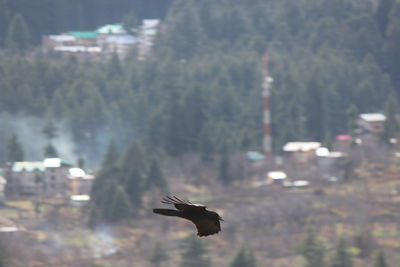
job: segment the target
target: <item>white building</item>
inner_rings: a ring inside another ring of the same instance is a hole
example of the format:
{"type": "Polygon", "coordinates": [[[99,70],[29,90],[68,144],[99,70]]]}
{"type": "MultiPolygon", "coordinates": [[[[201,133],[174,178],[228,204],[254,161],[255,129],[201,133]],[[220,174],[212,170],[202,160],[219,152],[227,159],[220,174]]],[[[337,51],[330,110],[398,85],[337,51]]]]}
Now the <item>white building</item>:
{"type": "Polygon", "coordinates": [[[359,128],[364,132],[373,133],[375,134],[383,132],[384,128],[384,124],[386,120],[386,116],[384,114],[378,113],[363,113],[365,114],[360,114],[359,118],[358,123],[359,128]]]}

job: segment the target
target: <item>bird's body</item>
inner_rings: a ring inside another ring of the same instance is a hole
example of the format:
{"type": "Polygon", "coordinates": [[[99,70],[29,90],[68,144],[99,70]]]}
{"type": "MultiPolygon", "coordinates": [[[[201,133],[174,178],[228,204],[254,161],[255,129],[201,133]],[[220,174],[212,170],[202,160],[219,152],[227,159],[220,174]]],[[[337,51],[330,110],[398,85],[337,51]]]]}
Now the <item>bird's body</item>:
{"type": "Polygon", "coordinates": [[[168,197],[163,199],[162,203],[166,204],[170,204],[175,206],[176,210],[168,209],[154,209],[153,212],[159,214],[167,216],[173,216],[182,218],[190,221],[195,224],[198,231],[197,236],[206,236],[218,233],[221,229],[220,222],[223,219],[216,212],[207,210],[205,205],[194,204],[189,201],[185,202],[175,197],[168,197]]]}

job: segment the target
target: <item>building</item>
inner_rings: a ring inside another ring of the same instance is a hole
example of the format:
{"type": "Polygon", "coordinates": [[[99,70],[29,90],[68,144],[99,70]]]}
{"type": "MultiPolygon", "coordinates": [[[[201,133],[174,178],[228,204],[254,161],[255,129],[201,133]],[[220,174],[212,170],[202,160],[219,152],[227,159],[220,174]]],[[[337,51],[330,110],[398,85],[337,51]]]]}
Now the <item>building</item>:
{"type": "Polygon", "coordinates": [[[5,169],[5,177],[7,181],[6,190],[6,194],[11,196],[20,195],[30,195],[37,194],[43,190],[42,186],[44,179],[44,173],[45,169],[44,165],[42,161],[38,161],[32,162],[24,161],[22,162],[16,162],[7,166],[5,169]]]}
{"type": "Polygon", "coordinates": [[[136,31],[136,36],[126,31],[122,24],[108,24],[100,27],[93,31],[71,31],[62,33],[58,35],[52,35],[44,36],[42,42],[42,47],[45,52],[51,51],[58,52],[65,55],[75,55],[81,58],[95,58],[93,59],[103,58],[115,53],[122,57],[124,57],[132,51],[136,51],[139,59],[142,59],[149,54],[153,46],[154,40],[159,28],[160,20],[156,19],[151,19],[149,20],[143,20],[142,24],[136,31]]]}
{"type": "Polygon", "coordinates": [[[70,168],[69,171],[68,177],[68,181],[69,191],[71,195],[90,195],[92,185],[95,177],[92,175],[86,173],[83,169],[79,168],[70,168]]]}
{"type": "Polygon", "coordinates": [[[151,53],[154,44],[155,38],[158,33],[160,29],[160,20],[156,19],[146,19],[142,21],[142,25],[140,27],[138,31],[139,41],[138,39],[137,50],[138,59],[142,60],[143,59],[148,55],[151,53]]]}
{"type": "Polygon", "coordinates": [[[283,148],[283,152],[288,155],[292,157],[295,161],[301,163],[305,163],[312,159],[313,158],[315,158],[315,154],[317,150],[317,149],[321,147],[321,143],[317,142],[289,142],[285,144],[283,148]]]}
{"type": "Polygon", "coordinates": [[[6,193],[11,196],[26,196],[39,195],[49,197],[65,197],[76,192],[82,193],[86,193],[90,192],[91,185],[94,177],[86,174],[82,169],[74,168],[72,163],[59,158],[47,158],[43,161],[27,162],[16,162],[10,165],[6,168],[5,175],[6,180],[7,180],[6,193]],[[71,180],[82,181],[73,183],[78,185],[71,186],[71,180]],[[81,170],[77,176],[77,169],[81,170]]]}
{"type": "Polygon", "coordinates": [[[383,132],[384,130],[384,124],[386,120],[386,116],[380,113],[365,113],[359,115],[358,124],[359,128],[363,133],[367,133],[378,134],[383,132]]]}

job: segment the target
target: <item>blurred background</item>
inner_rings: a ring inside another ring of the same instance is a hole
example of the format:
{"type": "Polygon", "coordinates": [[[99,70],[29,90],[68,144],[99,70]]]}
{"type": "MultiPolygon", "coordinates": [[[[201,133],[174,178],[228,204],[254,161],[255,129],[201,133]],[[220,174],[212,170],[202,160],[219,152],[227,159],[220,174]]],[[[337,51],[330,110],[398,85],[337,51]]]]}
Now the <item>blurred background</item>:
{"type": "Polygon", "coordinates": [[[357,266],[374,267],[397,266],[400,259],[400,122],[399,118],[400,70],[400,2],[396,0],[138,0],[17,0],[1,0],[0,9],[0,266],[195,266],[338,267],[357,266]],[[152,214],[152,208],[165,206],[159,201],[166,195],[174,195],[182,199],[204,204],[224,217],[221,233],[207,237],[197,238],[195,227],[189,221],[152,214]]]}

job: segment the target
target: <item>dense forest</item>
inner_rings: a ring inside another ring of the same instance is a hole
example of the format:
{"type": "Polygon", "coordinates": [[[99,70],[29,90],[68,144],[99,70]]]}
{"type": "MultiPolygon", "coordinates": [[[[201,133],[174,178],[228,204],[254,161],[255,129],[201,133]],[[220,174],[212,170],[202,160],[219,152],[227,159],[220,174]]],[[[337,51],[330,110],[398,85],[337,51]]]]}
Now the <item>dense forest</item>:
{"type": "MultiPolygon", "coordinates": [[[[75,212],[62,212],[63,207],[56,204],[54,210],[40,215],[39,205],[29,214],[37,222],[42,215],[44,231],[58,236],[69,235],[73,227],[90,227],[93,235],[101,227],[112,225],[122,226],[115,238],[124,243],[113,260],[146,260],[157,266],[170,259],[173,263],[181,256],[181,266],[219,266],[230,261],[230,266],[262,266],[260,259],[284,259],[273,266],[387,266],[385,253],[389,252],[389,262],[398,262],[398,218],[398,158],[384,164],[349,161],[344,168],[351,169],[351,178],[346,177],[344,183],[318,185],[299,190],[250,187],[251,175],[234,161],[243,152],[262,149],[262,56],[269,55],[269,72],[273,79],[271,94],[273,148],[278,155],[284,143],[290,141],[319,141],[329,147],[337,134],[353,134],[358,113],[383,112],[387,117],[384,133],[377,142],[386,141],[400,131],[398,118],[400,90],[400,0],[160,0],[0,0],[0,165],[10,162],[59,156],[95,172],[96,178],[91,190],[91,202],[82,208],[64,207],[75,212]],[[44,35],[76,30],[92,30],[109,23],[139,26],[139,20],[158,17],[162,22],[151,53],[140,61],[134,51],[124,58],[114,55],[91,60],[42,51],[41,41],[44,35]],[[150,217],[151,209],[159,204],[159,198],[170,191],[192,193],[189,197],[216,208],[224,217],[223,231],[215,239],[181,238],[190,228],[175,222],[150,217]],[[150,245],[155,245],[151,258],[144,259],[150,245]],[[249,176],[235,184],[245,174],[249,176]],[[183,247],[176,246],[181,239],[183,247]],[[386,249],[375,253],[381,247],[386,249]]],[[[22,263],[32,248],[42,250],[37,244],[23,242],[15,250],[22,263]]],[[[67,250],[43,239],[39,244],[62,250],[67,250]]],[[[1,267],[8,251],[0,249],[1,267]]],[[[80,228],[79,239],[90,239],[80,228]]],[[[368,151],[354,149],[363,157],[368,151]]],[[[43,256],[41,252],[36,254],[39,263],[43,256]]],[[[57,253],[48,253],[53,257],[61,259],[57,253]]],[[[86,254],[80,247],[75,252],[86,254]]]]}
{"type": "Polygon", "coordinates": [[[0,138],[5,145],[14,133],[18,135],[30,157],[41,157],[26,136],[23,125],[31,124],[30,133],[42,141],[41,130],[48,121],[55,121],[59,135],[53,143],[73,155],[85,158],[91,166],[97,166],[110,140],[114,139],[118,148],[125,149],[132,140],[140,140],[173,156],[200,152],[204,160],[227,151],[241,151],[260,148],[262,131],[261,92],[262,71],[261,56],[267,51],[270,57],[270,71],[274,81],[272,88],[272,119],[274,147],[277,152],[284,142],[292,140],[317,140],[328,144],[336,134],[348,132],[349,111],[364,112],[382,112],[389,106],[396,106],[396,97],[400,91],[400,57],[398,51],[400,44],[400,2],[393,0],[367,1],[348,0],[278,1],[271,0],[233,1],[184,0],[160,1],[14,1],[2,0],[0,4],[1,19],[0,38],[3,49],[0,55],[1,121],[3,130],[0,138]],[[139,18],[158,17],[163,19],[163,25],[152,54],[145,61],[138,61],[133,54],[123,59],[114,56],[103,63],[87,61],[81,62],[72,57],[64,59],[57,54],[40,54],[38,47],[42,35],[75,29],[92,29],[102,24],[121,21],[128,16],[139,18]]]}

